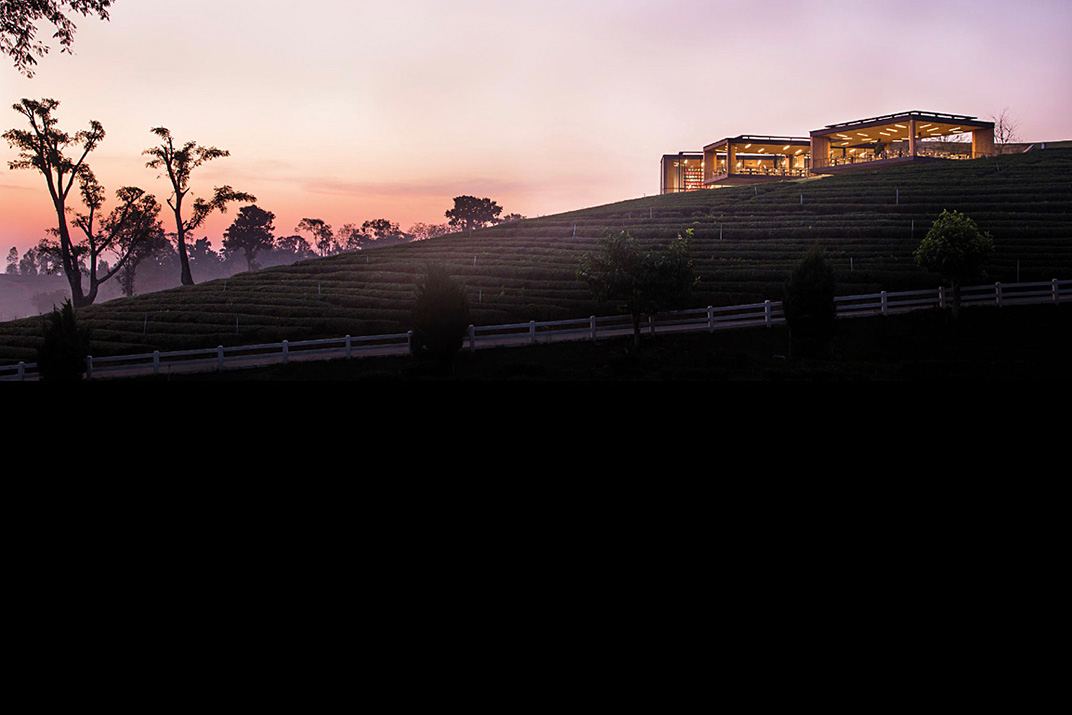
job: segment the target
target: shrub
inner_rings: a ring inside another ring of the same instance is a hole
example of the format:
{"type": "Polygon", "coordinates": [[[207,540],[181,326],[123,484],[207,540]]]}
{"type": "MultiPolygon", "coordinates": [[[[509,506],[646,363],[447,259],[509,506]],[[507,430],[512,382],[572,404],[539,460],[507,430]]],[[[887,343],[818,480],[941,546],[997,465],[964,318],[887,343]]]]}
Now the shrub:
{"type": "Polygon", "coordinates": [[[785,297],[783,305],[786,321],[789,327],[791,344],[795,356],[823,356],[829,354],[834,331],[836,316],[835,294],[836,290],[836,280],[833,270],[826,262],[821,248],[813,247],[795,270],[785,287],[785,297]]]}
{"type": "Polygon", "coordinates": [[[86,328],[78,326],[70,299],[66,299],[61,310],[54,306],[51,313],[46,316],[42,329],[43,341],[38,351],[38,370],[42,380],[51,381],[80,381],[86,370],[86,361],[90,348],[90,331],[86,328]]]}
{"type": "Polygon", "coordinates": [[[437,266],[430,266],[418,280],[415,287],[416,300],[412,315],[412,350],[415,355],[434,360],[445,366],[451,365],[457,352],[462,345],[470,320],[470,311],[464,287],[450,276],[444,268],[437,266]]]}

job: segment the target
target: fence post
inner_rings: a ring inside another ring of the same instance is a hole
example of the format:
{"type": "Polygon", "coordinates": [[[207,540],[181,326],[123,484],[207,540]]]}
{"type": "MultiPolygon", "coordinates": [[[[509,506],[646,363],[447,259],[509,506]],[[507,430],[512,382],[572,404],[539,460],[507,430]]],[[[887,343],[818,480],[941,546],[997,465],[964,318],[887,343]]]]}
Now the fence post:
{"type": "Polygon", "coordinates": [[[475,326],[472,324],[470,324],[468,330],[469,342],[470,348],[470,352],[475,352],[475,326]]]}
{"type": "Polygon", "coordinates": [[[708,305],[707,310],[707,315],[709,333],[714,331],[714,321],[713,306],[708,305]]]}
{"type": "Polygon", "coordinates": [[[282,340],[282,363],[287,364],[289,356],[289,344],[287,340],[282,340]]]}
{"type": "Polygon", "coordinates": [[[217,353],[218,361],[217,370],[222,371],[224,363],[224,349],[222,345],[217,346],[217,353]]]}
{"type": "Polygon", "coordinates": [[[589,319],[590,324],[591,336],[591,340],[595,342],[597,335],[596,318],[593,314],[589,319]]]}
{"type": "Polygon", "coordinates": [[[21,360],[18,364],[18,377],[19,381],[23,381],[25,378],[25,362],[21,360]]]}
{"type": "Polygon", "coordinates": [[[352,348],[351,337],[348,333],[345,337],[346,358],[350,359],[352,355],[352,348]]]}
{"type": "Polygon", "coordinates": [[[160,354],[159,350],[154,350],[153,357],[153,372],[154,376],[159,374],[159,370],[160,358],[160,354]]]}
{"type": "Polygon", "coordinates": [[[530,320],[529,326],[530,330],[529,329],[530,335],[530,344],[534,344],[536,341],[536,323],[534,320],[530,320]]]}
{"type": "Polygon", "coordinates": [[[86,360],[86,379],[92,379],[93,365],[93,359],[91,355],[87,355],[86,360]]]}
{"type": "Polygon", "coordinates": [[[996,303],[998,307],[1002,307],[1002,287],[1000,282],[996,282],[995,285],[996,299],[996,303]]]}
{"type": "Polygon", "coordinates": [[[938,291],[938,300],[940,309],[945,309],[946,305],[945,298],[945,291],[944,286],[939,286],[938,291]]]}
{"type": "Polygon", "coordinates": [[[1053,299],[1055,304],[1059,304],[1059,290],[1058,281],[1056,278],[1052,280],[1052,289],[1053,299]]]}
{"type": "Polygon", "coordinates": [[[880,294],[881,298],[881,311],[883,316],[888,316],[888,298],[887,291],[883,290],[880,294]]]}
{"type": "Polygon", "coordinates": [[[765,317],[766,327],[771,328],[772,326],[772,313],[771,302],[768,298],[764,304],[765,317]]]}
{"type": "Polygon", "coordinates": [[[648,320],[649,326],[649,334],[654,335],[655,331],[654,314],[649,314],[648,320]]]}

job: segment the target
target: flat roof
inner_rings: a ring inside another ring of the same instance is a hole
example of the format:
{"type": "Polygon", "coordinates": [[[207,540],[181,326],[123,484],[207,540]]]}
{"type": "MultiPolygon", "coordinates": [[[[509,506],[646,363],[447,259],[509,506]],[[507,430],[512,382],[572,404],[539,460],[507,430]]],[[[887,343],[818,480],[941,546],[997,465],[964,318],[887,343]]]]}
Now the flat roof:
{"type": "MultiPolygon", "coordinates": [[[[972,116],[920,111],[910,111],[829,125],[811,132],[811,136],[822,136],[839,135],[847,139],[874,133],[865,130],[884,130],[893,134],[902,134],[898,138],[907,139],[908,121],[915,119],[917,132],[922,129],[923,138],[958,133],[958,129],[965,131],[982,128],[993,128],[993,122],[981,121],[972,116]]],[[[879,139],[886,141],[891,137],[867,137],[874,141],[879,139]]]]}
{"type": "Polygon", "coordinates": [[[797,137],[780,137],[749,135],[741,135],[736,137],[725,138],[705,146],[704,151],[724,145],[735,144],[745,144],[751,153],[765,153],[778,154],[793,146],[810,148],[810,139],[797,137]]]}

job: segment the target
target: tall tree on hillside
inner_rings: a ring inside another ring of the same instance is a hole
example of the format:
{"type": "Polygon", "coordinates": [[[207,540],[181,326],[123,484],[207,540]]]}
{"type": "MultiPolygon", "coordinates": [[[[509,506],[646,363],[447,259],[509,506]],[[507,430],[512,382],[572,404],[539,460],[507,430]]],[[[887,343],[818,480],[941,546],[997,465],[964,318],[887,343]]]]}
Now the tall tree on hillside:
{"type": "Polygon", "coordinates": [[[6,261],[7,262],[6,273],[14,275],[18,273],[19,256],[17,247],[12,246],[8,254],[6,261]]]}
{"type": "Polygon", "coordinates": [[[445,216],[449,221],[450,226],[459,227],[467,231],[483,227],[495,222],[497,218],[502,211],[502,207],[495,202],[487,198],[476,198],[472,196],[459,196],[454,198],[454,208],[445,212],[445,216]]]}
{"type": "Polygon", "coordinates": [[[43,57],[50,50],[45,44],[36,40],[37,24],[43,20],[56,28],[53,37],[58,39],[62,52],[71,53],[76,27],[70,16],[76,14],[84,16],[97,15],[103,20],[109,20],[108,9],[114,0],[0,0],[0,53],[13,58],[15,69],[29,77],[33,76],[32,68],[37,62],[34,56],[43,57]]]}
{"type": "Polygon", "coordinates": [[[157,127],[150,130],[161,139],[161,143],[144,151],[143,154],[152,157],[146,167],[165,170],[172,186],[173,194],[167,201],[174,214],[176,226],[176,246],[180,261],[180,277],[183,285],[194,285],[186,242],[186,236],[202,224],[215,209],[225,213],[227,205],[232,202],[254,202],[257,198],[250,194],[236,191],[229,186],[215,187],[212,199],[206,201],[200,198],[194,200],[192,214],[184,220],[182,203],[189,191],[190,173],[206,161],[229,156],[229,152],[215,147],[203,147],[191,141],[177,149],[169,129],[162,127],[157,127]]]}
{"type": "Polygon", "coordinates": [[[240,209],[239,214],[231,225],[224,233],[223,248],[226,253],[231,254],[241,251],[245,256],[248,270],[253,271],[256,265],[255,260],[258,253],[272,249],[275,243],[274,228],[274,214],[251,204],[240,209]]]}
{"type": "Polygon", "coordinates": [[[19,158],[8,163],[11,169],[36,169],[44,175],[57,217],[56,235],[58,239],[59,259],[70,285],[73,305],[78,308],[88,303],[82,289],[82,276],[67,220],[67,198],[79,178],[88,171],[87,156],[99,145],[105,135],[102,125],[93,119],[88,128],[71,135],[59,129],[53,113],[59,105],[58,101],[46,98],[39,101],[24,98],[12,108],[25,117],[30,126],[30,130],[12,129],[4,132],[3,136],[11,146],[19,151],[19,158]],[[68,149],[72,151],[71,156],[67,156],[68,149]]]}

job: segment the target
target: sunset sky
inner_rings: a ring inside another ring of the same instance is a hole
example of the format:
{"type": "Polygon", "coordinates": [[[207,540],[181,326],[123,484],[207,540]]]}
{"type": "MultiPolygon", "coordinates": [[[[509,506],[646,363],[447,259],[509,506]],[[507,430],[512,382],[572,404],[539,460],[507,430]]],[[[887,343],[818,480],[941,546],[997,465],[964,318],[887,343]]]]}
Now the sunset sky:
{"type": "MultiPolygon", "coordinates": [[[[125,185],[142,186],[164,203],[170,188],[141,153],[155,143],[150,128],[166,125],[178,142],[192,140],[232,152],[193,173],[192,194],[206,197],[222,183],[258,196],[257,205],[276,214],[276,235],[289,235],[302,217],[321,218],[335,227],[383,217],[407,228],[415,222],[438,223],[460,193],[493,198],[508,212],[533,217],[658,193],[660,155],[695,150],[724,136],[759,134],[803,136],[828,124],[913,109],[989,117],[1008,106],[1025,141],[1072,139],[1072,3],[1067,0],[604,0],[303,0],[116,0],[110,22],[78,17],[73,56],[60,53],[54,42],[31,79],[20,75],[5,56],[0,73],[0,130],[26,127],[10,107],[24,97],[58,99],[60,127],[72,133],[99,119],[108,135],[89,162],[115,205],[114,190],[125,185]]],[[[7,169],[16,152],[0,140],[0,252],[33,246],[56,221],[41,174],[7,169]]],[[[222,232],[236,215],[233,209],[197,230],[219,248],[222,232]]]]}

